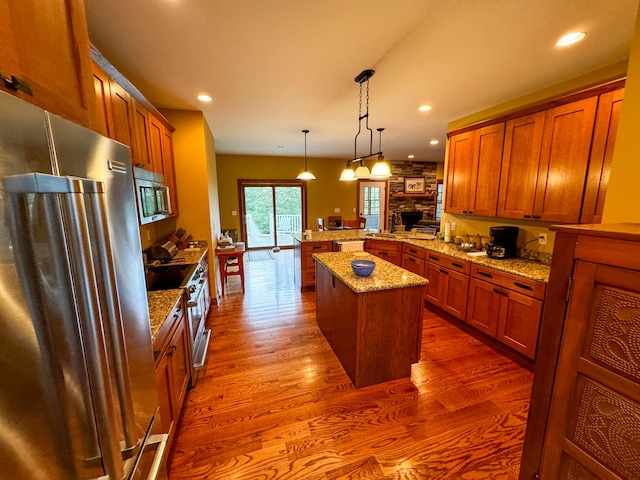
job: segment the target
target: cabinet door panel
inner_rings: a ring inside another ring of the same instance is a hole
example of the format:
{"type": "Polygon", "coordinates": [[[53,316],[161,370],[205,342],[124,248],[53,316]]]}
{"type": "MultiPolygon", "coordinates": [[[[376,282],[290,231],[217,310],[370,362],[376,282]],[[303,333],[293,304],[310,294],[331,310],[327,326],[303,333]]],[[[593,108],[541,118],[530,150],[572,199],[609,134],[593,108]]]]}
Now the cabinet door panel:
{"type": "Polygon", "coordinates": [[[445,284],[443,291],[442,303],[441,307],[445,310],[461,320],[465,320],[466,316],[469,282],[469,276],[449,270],[446,270],[445,277],[445,284]]]}
{"type": "Polygon", "coordinates": [[[160,361],[156,367],[155,372],[156,388],[157,388],[161,420],[163,430],[172,436],[175,425],[175,420],[174,416],[175,406],[171,394],[171,390],[173,382],[171,377],[170,362],[171,357],[163,353],[160,361]]]}
{"type": "Polygon", "coordinates": [[[504,148],[500,178],[499,196],[497,212],[498,217],[519,219],[532,217],[536,182],[542,141],[545,113],[541,112],[512,120],[506,122],[504,148]]]}
{"type": "Polygon", "coordinates": [[[478,279],[470,278],[469,295],[466,322],[481,331],[495,338],[497,329],[500,306],[501,292],[500,288],[478,279]]]}
{"type": "Polygon", "coordinates": [[[189,361],[190,363],[189,350],[188,333],[185,327],[185,318],[184,316],[179,320],[179,324],[172,341],[173,354],[171,358],[172,382],[172,396],[174,400],[173,409],[174,417],[178,419],[190,379],[189,361]]]}
{"type": "Polygon", "coordinates": [[[92,62],[92,70],[96,102],[96,110],[93,122],[96,130],[103,135],[108,137],[112,137],[109,127],[112,122],[111,117],[111,105],[110,82],[110,78],[103,69],[96,64],[92,62]]]}
{"type": "Polygon", "coordinates": [[[425,276],[429,281],[425,293],[425,299],[436,306],[442,306],[442,293],[445,279],[440,267],[436,265],[426,262],[425,265],[425,276]]]}
{"type": "Polygon", "coordinates": [[[424,260],[414,256],[403,254],[402,257],[402,268],[410,271],[418,275],[423,276],[425,275],[425,264],[424,260]]]}
{"type": "Polygon", "coordinates": [[[542,301],[508,290],[502,289],[507,295],[502,297],[500,307],[500,312],[496,337],[498,340],[532,359],[535,357],[536,348],[542,308],[542,301]]]}
{"type": "Polygon", "coordinates": [[[139,168],[152,169],[149,153],[149,144],[148,137],[149,133],[148,120],[148,112],[141,104],[132,98],[133,132],[132,150],[131,153],[134,165],[139,168]]]}
{"type": "Polygon", "coordinates": [[[501,164],[503,150],[505,123],[500,123],[479,129],[476,133],[476,138],[474,148],[474,162],[471,172],[471,177],[467,213],[479,216],[496,216],[501,164]]]}
{"type": "Polygon", "coordinates": [[[169,193],[171,205],[171,215],[178,215],[178,206],[177,185],[175,175],[172,132],[163,125],[162,134],[163,169],[165,178],[165,183],[169,188],[169,193]]]}
{"type": "Polygon", "coordinates": [[[131,125],[133,124],[132,119],[132,108],[130,95],[119,85],[111,79],[110,83],[112,122],[109,129],[112,138],[130,147],[132,143],[131,125]]]}
{"type": "Polygon", "coordinates": [[[459,214],[466,213],[468,208],[472,168],[474,161],[473,161],[475,132],[471,131],[450,137],[450,147],[447,177],[447,188],[445,209],[447,213],[454,214],[459,214]]]}
{"type": "Polygon", "coordinates": [[[624,88],[600,95],[599,99],[588,171],[580,223],[601,223],[604,204],[615,142],[624,93],[624,88]]]}
{"type": "Polygon", "coordinates": [[[547,110],[545,116],[543,137],[537,180],[535,200],[532,218],[544,221],[574,223],[578,222],[581,208],[596,111],[597,96],[547,110]]]}
{"type": "Polygon", "coordinates": [[[151,164],[154,172],[164,175],[164,164],[162,146],[163,137],[162,132],[163,126],[154,116],[149,114],[148,118],[149,120],[149,137],[151,164]]]}

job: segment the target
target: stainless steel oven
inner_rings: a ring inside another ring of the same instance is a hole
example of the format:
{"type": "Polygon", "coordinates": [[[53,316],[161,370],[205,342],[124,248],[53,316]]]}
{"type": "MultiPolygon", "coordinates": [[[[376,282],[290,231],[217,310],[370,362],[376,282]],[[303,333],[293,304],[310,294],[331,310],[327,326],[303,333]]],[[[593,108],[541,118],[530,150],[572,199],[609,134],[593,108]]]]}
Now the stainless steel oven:
{"type": "Polygon", "coordinates": [[[199,370],[204,367],[206,360],[208,346],[211,334],[211,330],[205,328],[208,309],[208,282],[206,272],[206,264],[200,263],[197,267],[187,286],[189,296],[187,306],[188,321],[192,346],[193,359],[191,371],[191,380],[190,385],[194,386],[197,380],[199,370]]]}

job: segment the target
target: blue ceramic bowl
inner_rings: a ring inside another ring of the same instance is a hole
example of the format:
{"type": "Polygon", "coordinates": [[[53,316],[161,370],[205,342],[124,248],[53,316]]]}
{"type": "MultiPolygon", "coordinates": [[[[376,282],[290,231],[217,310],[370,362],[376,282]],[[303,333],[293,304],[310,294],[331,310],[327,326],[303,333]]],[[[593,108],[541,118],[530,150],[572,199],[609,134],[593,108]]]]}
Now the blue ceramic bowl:
{"type": "Polygon", "coordinates": [[[362,277],[369,276],[374,270],[376,265],[374,261],[370,260],[362,259],[351,260],[351,266],[354,272],[358,276],[364,276],[362,277]]]}

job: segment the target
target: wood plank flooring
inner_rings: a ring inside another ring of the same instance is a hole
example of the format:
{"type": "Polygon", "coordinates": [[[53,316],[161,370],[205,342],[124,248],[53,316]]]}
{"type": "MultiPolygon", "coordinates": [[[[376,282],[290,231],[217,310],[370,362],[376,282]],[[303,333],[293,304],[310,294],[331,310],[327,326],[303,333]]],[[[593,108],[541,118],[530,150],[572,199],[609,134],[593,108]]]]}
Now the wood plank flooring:
{"type": "Polygon", "coordinates": [[[442,314],[425,308],[421,362],[413,366],[411,378],[355,390],[315,323],[315,292],[301,293],[293,287],[293,256],[290,250],[277,253],[276,260],[245,262],[246,292],[243,296],[238,279],[231,278],[220,306],[214,306],[208,320],[212,335],[206,369],[200,373],[196,387],[188,392],[170,458],[170,479],[293,479],[316,480],[351,479],[517,479],[533,376],[512,354],[496,351],[442,314]]]}

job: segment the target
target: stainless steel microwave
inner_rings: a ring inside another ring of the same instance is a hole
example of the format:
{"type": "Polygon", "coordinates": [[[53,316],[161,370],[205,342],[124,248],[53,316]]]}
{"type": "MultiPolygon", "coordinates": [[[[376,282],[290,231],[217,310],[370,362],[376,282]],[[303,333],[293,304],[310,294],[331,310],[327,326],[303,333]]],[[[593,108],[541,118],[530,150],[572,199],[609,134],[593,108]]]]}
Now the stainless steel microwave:
{"type": "Polygon", "coordinates": [[[134,168],[134,176],[140,224],[143,225],[167,218],[172,213],[169,192],[169,188],[164,183],[164,177],[159,174],[138,168],[134,168]]]}

